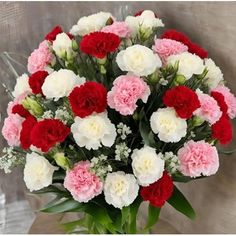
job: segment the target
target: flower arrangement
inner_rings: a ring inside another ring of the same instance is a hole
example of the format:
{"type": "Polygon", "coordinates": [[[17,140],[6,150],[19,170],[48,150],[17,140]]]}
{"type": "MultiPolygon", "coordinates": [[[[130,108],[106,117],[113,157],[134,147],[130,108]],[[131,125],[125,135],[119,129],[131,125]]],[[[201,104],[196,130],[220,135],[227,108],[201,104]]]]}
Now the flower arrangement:
{"type": "Polygon", "coordinates": [[[132,16],[128,16],[122,21],[118,21],[110,13],[101,12],[82,18],[71,28],[70,32],[64,32],[60,26],[56,26],[30,55],[28,59],[28,73],[17,78],[13,94],[14,99],[8,104],[7,115],[1,132],[10,147],[3,148],[4,154],[0,160],[0,167],[9,173],[14,166],[24,165],[24,180],[28,189],[35,194],[52,193],[57,197],[40,210],[50,213],[83,212],[82,217],[76,221],[63,224],[67,232],[108,233],[129,233],[146,232],[157,222],[161,209],[166,202],[191,219],[195,217],[195,213],[190,204],[174,183],[179,182],[186,182],[216,174],[219,167],[219,159],[216,144],[228,144],[232,139],[232,128],[231,121],[236,115],[236,98],[226,86],[221,70],[208,55],[207,51],[192,41],[183,33],[173,30],[163,31],[164,24],[151,10],[145,10],[132,16]],[[149,202],[147,224],[142,228],[138,227],[136,222],[139,207],[143,201],[149,202]]]}

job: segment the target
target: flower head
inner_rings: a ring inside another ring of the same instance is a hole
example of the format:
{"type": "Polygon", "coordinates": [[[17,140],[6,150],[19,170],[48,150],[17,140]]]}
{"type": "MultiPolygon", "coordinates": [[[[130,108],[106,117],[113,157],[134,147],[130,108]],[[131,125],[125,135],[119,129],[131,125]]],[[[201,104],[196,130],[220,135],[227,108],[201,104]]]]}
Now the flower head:
{"type": "Polygon", "coordinates": [[[121,171],[117,171],[119,172],[108,173],[108,174],[105,180],[104,187],[104,191],[105,199],[107,203],[113,205],[114,207],[122,209],[123,207],[128,206],[133,202],[138,195],[138,193],[139,187],[135,178],[132,174],[126,174],[121,171]]]}
{"type": "Polygon", "coordinates": [[[161,158],[162,155],[156,154],[156,150],[153,148],[146,146],[138,150],[139,149],[134,150],[131,156],[132,160],[132,164],[133,172],[138,181],[138,183],[142,186],[147,186],[151,184],[161,178],[164,170],[164,162],[161,158]]]}
{"type": "Polygon", "coordinates": [[[99,178],[94,174],[90,171],[90,162],[88,161],[81,161],[76,164],[75,165],[71,170],[67,171],[66,176],[64,182],[64,187],[69,190],[75,200],[79,202],[87,202],[96,196],[100,194],[101,194],[103,188],[103,184],[99,178]]]}
{"type": "Polygon", "coordinates": [[[160,140],[166,142],[179,142],[182,138],[186,136],[187,132],[187,124],[186,120],[181,118],[177,117],[174,109],[168,108],[160,108],[155,112],[153,113],[150,119],[151,128],[154,133],[157,134],[160,140]]]}
{"type": "Polygon", "coordinates": [[[72,110],[76,116],[83,118],[87,116],[92,114],[94,112],[99,113],[104,112],[107,106],[107,91],[105,87],[101,84],[96,82],[88,81],[90,82],[86,82],[80,86],[79,87],[75,87],[69,96],[69,100],[72,110]]]}
{"type": "Polygon", "coordinates": [[[47,40],[51,42],[53,42],[56,38],[57,35],[63,32],[61,27],[60,26],[56,26],[45,36],[45,40],[47,40]]]}
{"type": "Polygon", "coordinates": [[[81,51],[94,57],[102,59],[102,58],[106,57],[108,53],[111,53],[116,51],[119,46],[120,42],[120,38],[115,34],[111,33],[99,32],[93,32],[83,37],[80,43],[80,47],[81,51]]]}
{"type": "Polygon", "coordinates": [[[147,47],[140,45],[133,45],[121,51],[117,54],[116,61],[119,67],[122,71],[126,71],[131,72],[138,76],[147,76],[153,73],[156,69],[160,68],[162,64],[160,59],[158,55],[154,54],[152,50],[147,47]]]}
{"type": "Polygon", "coordinates": [[[131,30],[126,22],[121,22],[115,21],[113,24],[109,25],[106,26],[101,29],[101,32],[111,33],[115,34],[120,37],[122,38],[126,38],[130,37],[131,31],[131,30]]]}
{"type": "Polygon", "coordinates": [[[29,77],[29,85],[31,89],[34,94],[43,94],[42,90],[42,86],[44,82],[46,77],[49,75],[47,71],[38,71],[34,73],[29,77]]]}
{"type": "Polygon", "coordinates": [[[102,144],[107,147],[111,147],[114,143],[116,136],[116,131],[115,127],[111,122],[107,116],[106,112],[103,113],[95,114],[88,116],[84,118],[76,117],[74,122],[71,127],[71,131],[76,142],[78,146],[83,147],[90,150],[90,149],[94,149],[95,150],[102,146],[100,145],[102,144]]]}
{"type": "Polygon", "coordinates": [[[27,74],[24,74],[22,75],[16,79],[16,85],[15,85],[13,93],[12,93],[15,98],[27,93],[31,93],[32,92],[30,87],[29,84],[29,78],[27,74]]]}
{"type": "Polygon", "coordinates": [[[150,90],[148,85],[140,78],[136,76],[130,75],[125,75],[123,76],[118,76],[113,83],[114,87],[113,85],[112,89],[108,94],[107,100],[110,107],[113,108],[121,114],[124,115],[132,115],[137,107],[136,103],[138,99],[142,99],[144,101],[142,102],[147,102],[148,97],[150,94],[150,90]]]}
{"type": "Polygon", "coordinates": [[[204,141],[198,141],[196,142],[192,140],[191,140],[186,143],[183,145],[185,146],[178,150],[178,156],[180,163],[180,170],[184,175],[192,177],[197,177],[201,176],[201,174],[205,176],[209,176],[214,174],[217,172],[219,165],[219,160],[217,151],[215,146],[212,146],[208,143],[204,141]]]}
{"type": "Polygon", "coordinates": [[[173,192],[174,186],[173,182],[171,178],[166,171],[164,171],[162,176],[160,179],[153,183],[148,186],[144,187],[141,188],[140,193],[141,197],[146,201],[149,201],[152,206],[157,207],[162,207],[165,203],[171,196],[173,192]]]}
{"type": "Polygon", "coordinates": [[[58,169],[58,167],[56,167],[50,164],[49,161],[42,156],[37,154],[37,153],[32,152],[34,153],[28,154],[26,156],[26,162],[24,170],[24,180],[28,189],[31,191],[34,191],[39,190],[52,184],[52,179],[54,171],[58,169]]]}

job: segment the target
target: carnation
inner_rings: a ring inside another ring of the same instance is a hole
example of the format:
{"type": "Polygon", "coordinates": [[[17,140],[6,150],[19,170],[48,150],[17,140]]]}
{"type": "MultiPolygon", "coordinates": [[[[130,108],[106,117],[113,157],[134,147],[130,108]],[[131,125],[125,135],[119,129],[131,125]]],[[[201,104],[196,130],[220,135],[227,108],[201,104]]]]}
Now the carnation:
{"type": "Polygon", "coordinates": [[[136,103],[138,99],[141,99],[145,104],[150,94],[150,89],[148,85],[139,77],[132,75],[123,75],[125,76],[120,76],[113,81],[113,86],[111,90],[108,94],[107,100],[109,106],[119,112],[120,114],[125,115],[132,115],[137,107],[136,103]]]}
{"type": "Polygon", "coordinates": [[[80,44],[80,50],[83,52],[87,54],[101,59],[107,56],[108,53],[111,53],[116,51],[119,46],[120,42],[120,38],[115,34],[111,33],[99,32],[95,32],[84,36],[81,41],[80,44]]]}
{"type": "Polygon", "coordinates": [[[227,104],[228,108],[227,112],[228,116],[232,119],[236,117],[236,97],[233,95],[228,87],[221,85],[218,86],[214,89],[212,91],[221,93],[224,97],[225,103],[227,104]]]}
{"type": "Polygon", "coordinates": [[[49,75],[47,71],[38,71],[34,73],[29,77],[29,85],[31,89],[34,94],[43,94],[42,91],[42,86],[44,82],[46,77],[49,75]]]}
{"type": "Polygon", "coordinates": [[[10,114],[4,121],[2,132],[3,137],[5,138],[9,146],[19,146],[20,144],[20,133],[22,128],[22,124],[25,119],[17,114],[10,114]]]}
{"type": "Polygon", "coordinates": [[[198,92],[198,98],[200,102],[201,106],[194,112],[194,116],[195,115],[210,123],[210,125],[212,125],[218,121],[222,115],[222,113],[219,106],[218,105],[217,101],[214,98],[207,94],[205,94],[202,92],[198,92]]]}
{"type": "Polygon", "coordinates": [[[127,174],[122,171],[117,171],[119,172],[108,173],[104,184],[104,191],[105,199],[107,203],[112,205],[116,208],[118,208],[122,209],[123,207],[128,206],[135,200],[138,195],[138,193],[139,187],[135,178],[132,174],[127,174]]]}
{"type": "Polygon", "coordinates": [[[67,97],[71,92],[75,86],[80,85],[85,82],[85,78],[77,76],[73,71],[65,69],[60,69],[60,70],[52,72],[51,74],[47,76],[42,86],[42,91],[46,98],[53,98],[57,100],[63,97],[67,97]]]}
{"type": "Polygon", "coordinates": [[[56,167],[50,164],[49,161],[42,156],[34,152],[30,154],[28,153],[26,156],[26,162],[24,170],[24,180],[26,184],[26,186],[31,192],[34,191],[39,190],[52,184],[52,180],[53,174],[55,170],[58,170],[58,167],[56,167]]]}
{"type": "Polygon", "coordinates": [[[167,64],[170,65],[174,66],[175,64],[175,63],[179,62],[178,70],[178,74],[184,75],[186,79],[190,79],[193,75],[197,75],[202,74],[205,68],[203,61],[200,57],[194,54],[192,54],[188,52],[186,52],[176,55],[171,55],[167,60],[167,64]]]}
{"type": "Polygon", "coordinates": [[[20,96],[21,95],[25,93],[31,93],[31,89],[29,85],[29,78],[27,74],[24,74],[22,75],[16,79],[16,84],[14,88],[14,91],[12,93],[15,98],[20,96]]]}
{"type": "Polygon", "coordinates": [[[126,22],[121,22],[115,21],[113,24],[109,25],[106,26],[101,29],[101,32],[110,33],[116,34],[118,36],[122,38],[126,38],[130,37],[131,33],[131,30],[126,22]]]}
{"type": "Polygon", "coordinates": [[[147,76],[151,74],[156,71],[156,69],[160,68],[162,64],[160,58],[156,55],[155,55],[152,50],[144,46],[140,45],[136,45],[128,47],[124,50],[121,51],[117,54],[116,61],[119,67],[122,71],[126,71],[131,72],[138,76],[147,76]]]}
{"type": "Polygon", "coordinates": [[[227,115],[228,107],[225,101],[223,94],[220,93],[215,91],[213,91],[212,90],[211,95],[217,102],[218,106],[219,106],[221,111],[222,111],[222,115],[227,115]]]}
{"type": "Polygon", "coordinates": [[[148,186],[144,187],[141,188],[140,193],[141,197],[146,201],[149,201],[151,205],[155,207],[159,207],[159,208],[163,206],[167,200],[171,197],[173,192],[174,186],[172,179],[166,171],[164,171],[162,176],[160,179],[153,183],[148,186]]]}
{"type": "Polygon", "coordinates": [[[63,58],[67,57],[65,58],[69,59],[72,58],[75,54],[75,53],[72,49],[72,41],[69,36],[66,33],[62,32],[64,33],[57,34],[56,38],[53,42],[52,47],[58,57],[63,58]]]}
{"type": "Polygon", "coordinates": [[[8,115],[12,114],[12,110],[15,105],[21,104],[21,102],[25,99],[29,92],[26,92],[22,94],[21,95],[14,98],[14,100],[9,102],[7,108],[7,113],[8,115]]]}
{"type": "Polygon", "coordinates": [[[70,132],[70,128],[64,125],[60,120],[52,119],[47,119],[40,121],[36,124],[34,126],[31,132],[30,138],[31,140],[31,144],[40,149],[44,152],[48,152],[52,147],[59,143],[63,142],[69,134],[70,132]]]}
{"type": "Polygon", "coordinates": [[[79,87],[75,87],[69,96],[69,100],[72,110],[76,116],[83,118],[87,116],[92,114],[94,112],[99,113],[104,112],[107,106],[107,91],[105,87],[101,84],[96,82],[88,81],[90,82],[86,82],[80,86],[79,87]]]}
{"type": "Polygon", "coordinates": [[[222,116],[215,124],[211,126],[212,134],[212,138],[217,140],[221,143],[219,144],[227,144],[231,142],[233,137],[233,130],[232,125],[228,116],[226,115],[222,115],[222,116]]]}
{"type": "Polygon", "coordinates": [[[188,51],[188,47],[182,43],[175,40],[167,39],[155,39],[155,43],[152,48],[154,52],[158,54],[164,64],[166,64],[167,60],[168,57],[172,55],[180,54],[184,52],[188,51]]]}
{"type": "Polygon", "coordinates": [[[132,37],[135,37],[138,33],[140,29],[145,32],[146,31],[150,29],[152,30],[155,28],[159,27],[163,27],[164,25],[161,19],[157,18],[153,12],[149,10],[143,10],[140,15],[134,16],[127,16],[125,20],[125,21],[131,29],[132,35],[132,37]]]}
{"type": "Polygon", "coordinates": [[[223,75],[220,69],[215,63],[212,59],[208,58],[209,59],[205,59],[205,65],[207,70],[208,70],[207,74],[205,78],[206,78],[206,84],[208,85],[210,89],[214,89],[215,88],[220,84],[223,82],[223,75]]]}
{"type": "Polygon", "coordinates": [[[103,188],[103,184],[99,178],[94,174],[91,172],[90,167],[90,162],[88,161],[81,161],[77,163],[76,163],[72,169],[67,171],[66,176],[64,182],[64,186],[72,195],[74,199],[75,200],[79,202],[87,202],[96,196],[102,193],[103,188]]]}
{"type": "Polygon", "coordinates": [[[101,12],[87,16],[85,16],[79,19],[76,25],[75,25],[71,28],[70,33],[75,36],[77,35],[82,36],[86,35],[93,32],[101,30],[106,24],[109,19],[112,19],[112,15],[110,13],[106,12],[101,12]]]}
{"type": "Polygon", "coordinates": [[[185,146],[178,150],[178,156],[180,163],[180,170],[184,175],[192,177],[198,177],[202,175],[207,176],[208,176],[212,175],[216,173],[219,167],[219,159],[216,147],[212,146],[208,143],[202,140],[203,141],[198,141],[196,142],[192,140],[191,140],[186,143],[183,145],[185,146]]]}
{"type": "Polygon", "coordinates": [[[158,134],[158,137],[161,141],[175,143],[175,142],[179,142],[182,138],[186,136],[187,132],[187,124],[186,120],[181,118],[177,117],[174,109],[170,108],[159,108],[158,110],[151,115],[150,122],[152,131],[156,134],[158,134]]]}
{"type": "Polygon", "coordinates": [[[48,70],[51,64],[52,66],[55,62],[55,58],[53,54],[51,53],[47,40],[45,40],[39,44],[39,47],[32,52],[28,59],[28,63],[27,67],[29,72],[32,74],[38,71],[47,70],[48,70]]]}
{"type": "Polygon", "coordinates": [[[139,149],[134,150],[131,156],[132,160],[132,166],[133,172],[138,181],[138,183],[142,186],[147,186],[161,178],[164,170],[164,160],[161,159],[162,154],[160,152],[157,156],[155,149],[147,146],[146,146],[138,150],[139,149]]]}
{"type": "Polygon", "coordinates": [[[116,131],[115,127],[111,122],[107,116],[107,112],[103,112],[105,113],[94,114],[84,118],[76,117],[74,122],[71,127],[71,131],[73,135],[75,141],[79,147],[84,147],[89,150],[92,149],[96,150],[97,149],[103,145],[107,147],[111,147],[114,143],[116,136],[116,131]]]}
{"type": "Polygon", "coordinates": [[[23,105],[19,104],[17,104],[13,106],[12,109],[12,114],[17,114],[24,118],[26,118],[30,116],[32,116],[30,112],[23,107],[23,105]]]}
{"type": "Polygon", "coordinates": [[[53,31],[51,31],[45,36],[45,40],[47,40],[51,42],[53,42],[56,38],[57,35],[63,32],[61,27],[60,26],[56,26],[51,30],[53,31]]]}
{"type": "Polygon", "coordinates": [[[163,97],[163,102],[166,106],[171,107],[173,107],[180,118],[191,118],[192,115],[195,110],[200,107],[200,103],[197,95],[194,91],[187,87],[180,85],[182,86],[177,86],[166,91],[163,97]]]}

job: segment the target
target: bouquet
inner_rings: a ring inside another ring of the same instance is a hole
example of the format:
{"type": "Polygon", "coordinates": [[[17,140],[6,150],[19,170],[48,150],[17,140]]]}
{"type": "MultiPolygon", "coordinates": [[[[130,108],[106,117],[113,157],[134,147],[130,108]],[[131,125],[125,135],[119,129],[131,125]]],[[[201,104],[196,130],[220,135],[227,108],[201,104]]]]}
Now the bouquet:
{"type": "Polygon", "coordinates": [[[216,144],[228,144],[232,139],[232,126],[231,121],[236,115],[236,98],[226,86],[221,70],[208,55],[207,51],[195,43],[186,35],[175,30],[163,30],[164,25],[161,19],[150,10],[144,10],[119,22],[109,12],[101,12],[80,18],[69,32],[64,32],[60,26],[56,26],[44,39],[28,58],[28,74],[24,74],[17,78],[15,87],[12,93],[13,100],[8,104],[7,115],[1,132],[10,147],[4,148],[0,164],[1,168],[8,172],[17,165],[24,165],[24,180],[28,190],[36,194],[53,193],[56,197],[40,211],[51,213],[80,212],[78,220],[62,224],[68,232],[101,233],[139,233],[148,232],[157,221],[162,207],[166,202],[191,219],[195,218],[195,211],[176,185],[177,182],[186,182],[216,174],[219,167],[219,160],[216,144]],[[141,228],[137,226],[137,217],[140,205],[144,201],[148,202],[148,215],[146,225],[141,228]]]}

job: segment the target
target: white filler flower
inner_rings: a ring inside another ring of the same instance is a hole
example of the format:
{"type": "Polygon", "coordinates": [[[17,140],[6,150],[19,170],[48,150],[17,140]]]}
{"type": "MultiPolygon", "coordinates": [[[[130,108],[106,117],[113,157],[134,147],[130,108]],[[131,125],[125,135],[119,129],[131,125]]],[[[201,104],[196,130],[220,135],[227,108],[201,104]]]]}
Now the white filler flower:
{"type": "Polygon", "coordinates": [[[175,63],[179,61],[178,75],[179,74],[184,75],[186,79],[190,79],[195,73],[197,75],[202,74],[205,68],[203,61],[200,57],[194,54],[192,54],[188,52],[186,52],[176,55],[172,55],[167,58],[167,64],[171,65],[175,65],[175,63]]]}
{"type": "Polygon", "coordinates": [[[104,187],[104,191],[105,199],[107,203],[113,205],[114,207],[122,209],[123,207],[128,206],[135,200],[138,195],[139,186],[138,185],[137,181],[133,175],[131,174],[126,174],[121,171],[117,171],[119,172],[108,173],[108,174],[105,180],[104,187]]]}
{"type": "Polygon", "coordinates": [[[31,191],[35,191],[43,188],[48,186],[52,184],[52,180],[53,172],[59,168],[50,164],[48,160],[38,154],[33,152],[34,153],[28,154],[27,154],[26,158],[26,162],[24,170],[24,180],[28,189],[31,191]]]}
{"type": "Polygon", "coordinates": [[[87,16],[85,16],[79,19],[76,25],[75,25],[71,28],[70,33],[75,36],[77,35],[82,36],[83,36],[92,32],[99,31],[105,26],[109,18],[113,18],[111,14],[112,13],[104,12],[101,12],[87,16]]]}
{"type": "Polygon", "coordinates": [[[151,129],[156,135],[157,133],[160,140],[166,142],[173,142],[171,143],[179,142],[181,138],[186,136],[187,130],[187,124],[186,120],[181,118],[177,117],[174,109],[170,108],[160,108],[155,112],[153,113],[150,119],[151,129]]]}
{"type": "Polygon", "coordinates": [[[51,74],[47,76],[42,87],[43,94],[48,98],[53,98],[56,100],[63,97],[68,96],[75,86],[81,85],[85,82],[85,78],[77,76],[73,71],[65,69],[60,69],[59,71],[55,71],[51,73],[51,74]]]}
{"type": "Polygon", "coordinates": [[[208,72],[206,76],[207,79],[206,82],[210,89],[212,89],[216,88],[219,84],[223,82],[223,74],[221,70],[215,63],[212,59],[208,58],[209,59],[205,59],[205,65],[208,71],[208,72]]]}
{"type": "Polygon", "coordinates": [[[54,39],[52,47],[58,57],[62,58],[66,56],[68,59],[72,57],[74,53],[72,49],[72,41],[69,36],[65,33],[61,33],[57,35],[55,41],[54,39]]]}
{"type": "Polygon", "coordinates": [[[154,54],[152,50],[144,46],[140,45],[135,45],[129,47],[124,50],[121,51],[117,54],[116,61],[119,67],[122,71],[126,71],[134,73],[135,75],[142,76],[147,76],[153,73],[157,69],[161,67],[162,63],[158,55],[154,54]]]}
{"type": "Polygon", "coordinates": [[[76,117],[74,122],[71,127],[71,131],[75,140],[75,141],[80,147],[84,147],[87,149],[93,149],[95,150],[102,146],[101,145],[101,144],[107,147],[111,147],[114,143],[117,134],[116,133],[116,129],[114,124],[112,124],[108,117],[106,112],[103,113],[95,114],[89,116],[85,118],[76,117]]]}
{"type": "Polygon", "coordinates": [[[138,181],[138,183],[142,186],[147,186],[152,183],[153,183],[162,177],[164,169],[164,160],[161,159],[162,155],[161,153],[157,154],[155,149],[147,146],[145,146],[139,150],[137,149],[134,150],[132,156],[131,155],[132,160],[132,164],[133,172],[138,181]]]}
{"type": "Polygon", "coordinates": [[[17,97],[26,92],[31,92],[31,88],[30,88],[29,84],[28,80],[29,81],[28,75],[24,73],[24,74],[21,75],[21,76],[16,79],[16,83],[13,93],[12,93],[14,97],[17,97]]]}

